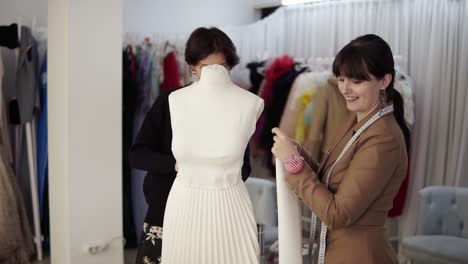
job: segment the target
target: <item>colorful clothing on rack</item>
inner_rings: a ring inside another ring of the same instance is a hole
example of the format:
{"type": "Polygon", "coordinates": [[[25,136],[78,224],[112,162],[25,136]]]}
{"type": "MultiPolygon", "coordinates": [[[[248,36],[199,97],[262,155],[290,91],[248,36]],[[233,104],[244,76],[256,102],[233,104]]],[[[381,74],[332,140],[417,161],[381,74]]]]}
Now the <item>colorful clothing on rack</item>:
{"type": "Polygon", "coordinates": [[[304,142],[304,147],[315,161],[320,161],[325,152],[330,148],[337,132],[342,127],[344,122],[354,114],[349,112],[346,105],[346,102],[339,90],[335,79],[331,79],[325,86],[318,87],[314,99],[314,107],[310,126],[308,130],[307,136],[304,142]]]}
{"type": "MultiPolygon", "coordinates": [[[[298,76],[291,87],[291,91],[288,97],[288,100],[281,118],[280,129],[290,137],[295,138],[297,124],[298,120],[299,104],[301,96],[308,91],[314,87],[322,86],[326,82],[328,77],[325,76],[331,76],[331,73],[313,72],[306,71],[298,76]]],[[[310,118],[309,116],[305,123],[310,123],[310,118]]]]}
{"type": "Polygon", "coordinates": [[[308,128],[305,124],[305,120],[304,118],[305,112],[307,108],[312,101],[316,92],[316,88],[311,88],[311,89],[303,94],[300,98],[298,104],[298,109],[297,122],[295,134],[295,138],[300,144],[304,143],[308,128]]]}
{"type": "MultiPolygon", "coordinates": [[[[261,133],[260,144],[258,145],[266,151],[267,161],[274,160],[271,151],[270,151],[273,145],[273,138],[271,135],[271,130],[275,127],[279,126],[290,91],[291,88],[296,78],[306,70],[306,68],[302,68],[298,66],[290,69],[287,74],[278,79],[274,86],[272,94],[269,102],[269,106],[264,112],[265,123],[261,133]]],[[[270,162],[268,163],[268,167],[272,173],[275,169],[270,162]]]]}

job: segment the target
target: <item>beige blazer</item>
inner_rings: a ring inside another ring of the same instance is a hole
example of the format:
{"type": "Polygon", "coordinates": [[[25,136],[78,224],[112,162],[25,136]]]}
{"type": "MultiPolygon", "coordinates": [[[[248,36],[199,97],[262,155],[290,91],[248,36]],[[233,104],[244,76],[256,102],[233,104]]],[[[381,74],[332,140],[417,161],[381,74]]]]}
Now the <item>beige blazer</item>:
{"type": "Polygon", "coordinates": [[[392,207],[394,198],[406,174],[407,164],[407,154],[403,134],[392,113],[385,115],[369,127],[361,134],[341,160],[337,164],[331,175],[329,189],[325,185],[325,177],[346,144],[355,132],[378,111],[376,111],[357,123],[356,117],[352,117],[338,137],[336,143],[325,155],[320,165],[316,164],[306,153],[301,153],[305,156],[307,163],[304,171],[296,175],[286,175],[286,181],[300,198],[328,227],[326,243],[325,264],[335,264],[398,263],[396,255],[388,242],[385,227],[387,213],[392,207]]]}

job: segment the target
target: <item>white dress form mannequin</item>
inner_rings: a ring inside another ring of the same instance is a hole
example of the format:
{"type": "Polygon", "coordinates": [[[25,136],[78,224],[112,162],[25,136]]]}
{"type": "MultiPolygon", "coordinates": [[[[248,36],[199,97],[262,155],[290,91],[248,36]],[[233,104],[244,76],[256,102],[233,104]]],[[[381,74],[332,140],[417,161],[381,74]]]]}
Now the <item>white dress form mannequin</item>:
{"type": "Polygon", "coordinates": [[[256,223],[251,202],[241,176],[241,170],[245,149],[255,129],[257,119],[263,110],[263,99],[233,84],[230,79],[228,71],[220,64],[203,67],[200,81],[172,93],[169,97],[169,104],[173,134],[172,149],[177,162],[178,173],[168,198],[165,213],[161,263],[240,264],[249,263],[259,263],[259,247],[257,239],[256,223]]]}

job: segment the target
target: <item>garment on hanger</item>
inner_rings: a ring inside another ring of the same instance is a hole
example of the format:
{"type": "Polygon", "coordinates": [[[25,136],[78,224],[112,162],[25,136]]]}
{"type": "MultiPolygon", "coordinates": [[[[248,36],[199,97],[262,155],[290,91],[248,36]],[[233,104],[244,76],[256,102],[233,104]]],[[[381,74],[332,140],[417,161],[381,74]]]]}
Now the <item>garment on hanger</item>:
{"type": "Polygon", "coordinates": [[[2,263],[15,264],[25,264],[30,263],[29,259],[33,251],[32,236],[27,215],[23,203],[22,195],[17,185],[16,179],[11,169],[4,159],[0,157],[0,235],[2,242],[0,245],[0,259],[2,263]]]}
{"type": "Polygon", "coordinates": [[[157,56],[156,49],[152,49],[150,53],[150,82],[151,86],[150,93],[151,103],[153,103],[155,99],[159,96],[160,89],[159,78],[159,69],[160,65],[158,65],[159,61],[157,56]]]}
{"type": "Polygon", "coordinates": [[[404,118],[407,124],[411,127],[414,122],[414,104],[413,99],[412,80],[410,77],[397,68],[395,76],[394,89],[398,91],[402,97],[404,105],[404,118]]]}
{"type": "MultiPolygon", "coordinates": [[[[30,263],[29,259],[33,251],[33,241],[28,219],[25,209],[22,195],[19,189],[17,181],[10,164],[5,158],[4,153],[4,147],[5,139],[2,132],[1,144],[2,154],[0,157],[0,236],[1,240],[0,247],[0,260],[2,264],[26,264],[30,263]]],[[[6,124],[4,112],[5,108],[3,100],[2,84],[3,76],[3,63],[0,55],[0,93],[2,97],[0,101],[0,108],[2,112],[0,116],[1,120],[0,125],[3,126],[6,124]]]]}
{"type": "MultiPolygon", "coordinates": [[[[272,97],[274,87],[279,79],[285,76],[291,69],[294,65],[294,59],[291,57],[286,55],[275,59],[273,62],[265,72],[265,76],[264,81],[261,85],[259,92],[259,96],[265,101],[265,111],[261,115],[258,121],[255,133],[253,137],[257,144],[262,147],[269,152],[269,148],[265,148],[265,142],[261,142],[264,136],[263,132],[266,125],[266,119],[269,112],[270,106],[270,100],[272,97]]],[[[269,130],[268,133],[271,134],[269,130]]]]}
{"type": "Polygon", "coordinates": [[[164,78],[163,82],[160,87],[160,91],[165,91],[174,89],[180,87],[179,71],[178,69],[177,60],[174,52],[170,52],[164,59],[163,68],[164,74],[164,78]]]}
{"type": "Polygon", "coordinates": [[[275,85],[277,80],[285,75],[290,71],[294,64],[294,59],[291,57],[286,55],[276,59],[270,67],[266,70],[265,75],[265,87],[260,95],[265,101],[268,106],[271,98],[273,93],[273,88],[275,85]]]}
{"type": "Polygon", "coordinates": [[[33,37],[30,29],[26,27],[21,27],[21,36],[16,75],[16,82],[15,89],[12,100],[9,103],[10,122],[17,124],[24,124],[32,121],[39,108],[39,95],[38,91],[39,87],[38,76],[38,61],[37,44],[33,37]]]}
{"type": "Polygon", "coordinates": [[[41,227],[42,235],[44,237],[43,246],[47,249],[50,245],[50,223],[49,219],[48,180],[48,133],[47,118],[48,112],[47,89],[47,52],[45,52],[40,68],[39,78],[40,82],[39,95],[41,108],[38,114],[37,125],[37,167],[38,187],[40,214],[41,227]]]}
{"type": "Polygon", "coordinates": [[[289,71],[283,76],[278,79],[273,88],[268,107],[265,110],[265,124],[262,130],[260,145],[266,151],[268,168],[270,168],[271,172],[274,172],[274,168],[271,162],[273,158],[271,151],[270,151],[273,145],[273,138],[271,132],[272,128],[279,126],[280,122],[289,94],[291,87],[297,76],[298,76],[306,70],[306,68],[301,68],[291,67],[289,71]]]}
{"type": "Polygon", "coordinates": [[[130,76],[128,76],[134,80],[136,80],[137,69],[136,64],[136,56],[134,52],[133,47],[130,45],[128,45],[126,49],[126,53],[128,57],[127,60],[129,61],[127,61],[129,69],[128,69],[130,76]]]}
{"type": "Polygon", "coordinates": [[[151,95],[152,93],[152,85],[154,80],[152,78],[152,72],[153,52],[150,48],[144,49],[143,48],[140,50],[137,76],[137,86],[138,84],[137,93],[137,110],[134,128],[134,135],[136,135],[136,132],[139,131],[142,122],[145,115],[150,109],[154,99],[151,95]]]}
{"type": "Polygon", "coordinates": [[[291,87],[291,91],[288,98],[281,120],[279,128],[291,138],[294,138],[298,120],[297,120],[300,102],[300,98],[307,92],[312,92],[309,90],[316,90],[316,87],[321,86],[327,82],[328,77],[332,73],[322,72],[310,72],[306,71],[298,76],[291,87]]]}
{"type": "Polygon", "coordinates": [[[190,71],[186,62],[185,61],[185,57],[183,53],[178,52],[178,51],[176,48],[174,51],[174,55],[175,55],[178,68],[179,80],[179,86],[186,85],[189,83],[190,83],[190,71]]]}
{"type": "MultiPolygon", "coordinates": [[[[261,132],[261,130],[264,126],[265,121],[264,114],[265,113],[262,113],[258,121],[256,126],[256,130],[254,133],[253,137],[252,144],[256,146],[260,144],[261,132]]],[[[259,96],[262,94],[265,87],[265,84],[268,82],[264,79],[263,79],[260,84],[259,91],[258,89],[257,95],[259,96]]]]}
{"type": "Polygon", "coordinates": [[[4,71],[1,50],[0,51],[0,112],[1,110],[0,116],[1,120],[0,125],[0,154],[9,165],[13,166],[13,156],[9,126],[8,118],[7,113],[5,106],[6,99],[3,92],[3,77],[4,71]]]}
{"type": "Polygon", "coordinates": [[[408,162],[407,174],[400,187],[398,192],[393,201],[393,205],[392,209],[388,212],[388,217],[394,217],[401,216],[403,211],[406,199],[407,191],[409,182],[410,166],[411,164],[409,159],[408,162]]]}
{"type": "MultiPolygon", "coordinates": [[[[314,105],[314,98],[312,98],[312,99],[308,105],[307,106],[304,113],[304,125],[306,128],[307,133],[306,134],[306,138],[307,136],[309,127],[310,127],[312,121],[312,117],[314,105]]],[[[314,97],[315,97],[316,89],[312,89],[315,91],[314,93],[314,97]]]]}
{"type": "Polygon", "coordinates": [[[0,26],[0,46],[3,46],[8,48],[11,49],[17,48],[19,46],[18,33],[18,28],[17,24],[12,24],[8,26],[0,26]]]}
{"type": "MultiPolygon", "coordinates": [[[[41,214],[41,224],[40,226],[41,232],[43,236],[43,246],[45,249],[49,248],[50,250],[50,219],[49,206],[47,206],[49,203],[49,190],[48,177],[48,173],[46,175],[46,181],[44,185],[42,201],[44,205],[43,209],[40,214],[41,214]]],[[[48,172],[48,162],[47,161],[45,170],[48,172]]]]}
{"type": "Polygon", "coordinates": [[[316,91],[317,90],[312,88],[305,92],[304,93],[299,99],[298,106],[297,118],[296,119],[297,121],[295,133],[294,137],[297,142],[302,145],[304,143],[306,135],[307,135],[308,127],[306,126],[305,117],[304,118],[305,114],[307,108],[312,102],[314,98],[316,91]]]}
{"type": "Polygon", "coordinates": [[[137,239],[133,216],[134,214],[132,206],[132,174],[128,155],[133,141],[135,112],[137,107],[137,95],[138,89],[136,79],[137,74],[136,59],[132,46],[127,46],[123,53],[123,74],[122,78],[123,84],[122,127],[122,136],[123,140],[122,145],[122,163],[123,177],[122,181],[123,203],[123,230],[125,239],[130,242],[125,246],[135,246],[137,239]]]}
{"type": "Polygon", "coordinates": [[[264,77],[263,73],[261,73],[257,70],[265,64],[265,61],[261,62],[251,62],[247,64],[247,68],[249,69],[249,76],[250,80],[252,87],[251,85],[250,91],[255,94],[259,91],[260,85],[264,77]]]}
{"type": "Polygon", "coordinates": [[[347,110],[346,101],[338,89],[337,83],[335,78],[331,78],[326,85],[318,88],[314,100],[314,109],[313,109],[311,125],[308,130],[308,134],[304,144],[304,147],[311,156],[313,160],[318,161],[322,158],[324,153],[330,148],[336,135],[347,119],[349,119],[353,114],[347,110]]]}
{"type": "MultiPolygon", "coordinates": [[[[48,181],[47,169],[48,157],[48,145],[47,114],[48,110],[47,95],[47,55],[46,55],[41,65],[39,79],[40,77],[40,87],[39,91],[40,101],[41,108],[39,112],[37,124],[37,167],[38,183],[39,201],[40,211],[43,212],[44,211],[44,207],[49,205],[44,203],[45,191],[45,187],[48,181]]],[[[41,219],[43,218],[41,215],[41,219]]]]}
{"type": "MultiPolygon", "coordinates": [[[[36,139],[36,131],[34,128],[34,118],[40,108],[38,91],[39,87],[39,81],[37,43],[33,37],[29,28],[23,26],[21,29],[21,37],[19,47],[7,55],[9,60],[8,66],[10,72],[8,78],[8,83],[3,87],[5,106],[8,110],[9,119],[9,123],[13,124],[10,139],[13,147],[14,157],[14,173],[23,197],[23,202],[29,217],[40,217],[40,211],[33,211],[32,201],[40,198],[38,197],[33,197],[31,191],[34,188],[38,188],[38,186],[31,186],[31,178],[30,174],[32,170],[36,178],[37,164],[35,144],[36,139]],[[27,132],[31,132],[32,145],[28,145],[26,139],[27,132]],[[31,153],[33,160],[28,159],[31,153]],[[21,126],[28,123],[31,126],[21,126]],[[30,169],[30,164],[35,167],[30,169]],[[30,131],[25,130],[30,127],[30,131]]],[[[29,223],[33,223],[31,218],[29,223]]],[[[41,230],[36,230],[39,234],[41,230]]]]}

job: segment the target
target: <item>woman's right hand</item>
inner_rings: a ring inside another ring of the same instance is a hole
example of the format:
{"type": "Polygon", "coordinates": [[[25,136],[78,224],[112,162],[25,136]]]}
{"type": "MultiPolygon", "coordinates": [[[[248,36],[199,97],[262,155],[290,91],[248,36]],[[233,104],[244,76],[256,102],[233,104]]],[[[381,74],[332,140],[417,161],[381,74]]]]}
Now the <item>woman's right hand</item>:
{"type": "Polygon", "coordinates": [[[276,135],[273,138],[274,143],[272,148],[271,150],[273,155],[277,158],[283,162],[289,157],[294,154],[298,155],[300,154],[299,149],[300,145],[298,146],[297,142],[294,140],[290,138],[282,131],[278,128],[277,129],[276,127],[272,129],[272,133],[276,135]]]}

